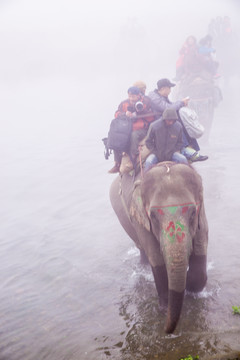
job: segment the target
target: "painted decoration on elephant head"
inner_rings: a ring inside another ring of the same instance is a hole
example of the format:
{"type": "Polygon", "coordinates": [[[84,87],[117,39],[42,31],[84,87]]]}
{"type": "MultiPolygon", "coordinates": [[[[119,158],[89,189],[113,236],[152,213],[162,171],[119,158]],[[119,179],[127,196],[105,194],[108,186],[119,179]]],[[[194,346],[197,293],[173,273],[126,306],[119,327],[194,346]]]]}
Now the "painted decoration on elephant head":
{"type": "Polygon", "coordinates": [[[171,243],[173,243],[176,241],[179,243],[181,243],[185,237],[186,236],[185,231],[185,226],[178,221],[174,222],[175,221],[170,221],[168,225],[165,230],[162,231],[166,234],[166,235],[171,243]]]}
{"type": "Polygon", "coordinates": [[[173,215],[177,212],[178,209],[180,209],[181,213],[184,214],[191,208],[189,207],[195,207],[196,209],[197,214],[198,214],[200,207],[200,203],[185,203],[187,204],[164,206],[154,206],[150,208],[152,209],[156,208],[158,212],[161,216],[162,215],[169,213],[173,215]]]}
{"type": "MultiPolygon", "coordinates": [[[[172,244],[176,242],[177,241],[178,243],[182,243],[185,237],[188,230],[183,224],[179,221],[170,220],[165,229],[163,229],[163,232],[167,237],[172,244]]],[[[196,209],[196,214],[200,213],[199,212],[200,207],[200,203],[186,203],[178,205],[156,206],[150,208],[152,209],[156,209],[159,214],[162,215],[175,215],[178,210],[180,210],[180,214],[184,215],[188,212],[190,208],[195,207],[196,209]]]]}

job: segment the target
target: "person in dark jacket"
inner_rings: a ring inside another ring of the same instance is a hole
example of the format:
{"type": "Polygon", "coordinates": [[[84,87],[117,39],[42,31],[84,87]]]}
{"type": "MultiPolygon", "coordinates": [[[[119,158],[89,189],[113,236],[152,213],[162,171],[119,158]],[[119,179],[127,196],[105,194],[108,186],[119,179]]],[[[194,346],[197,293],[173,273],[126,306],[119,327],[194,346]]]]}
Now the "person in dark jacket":
{"type": "MultiPolygon", "coordinates": [[[[188,105],[189,98],[185,98],[180,101],[171,102],[168,97],[171,91],[171,88],[175,86],[175,84],[171,83],[169,79],[163,78],[156,83],[158,88],[148,94],[151,101],[151,107],[153,111],[157,112],[160,116],[163,114],[164,110],[170,108],[175,110],[178,112],[183,107],[188,105]]],[[[178,114],[178,120],[183,127],[183,138],[184,146],[182,152],[189,160],[194,161],[203,161],[208,159],[208,156],[204,156],[199,154],[200,148],[196,139],[191,138],[188,134],[181,121],[181,120],[178,114]]]]}
{"type": "Polygon", "coordinates": [[[145,172],[149,170],[151,167],[159,162],[166,161],[175,161],[175,162],[188,164],[188,160],[181,152],[183,145],[182,128],[181,124],[177,121],[178,117],[176,110],[168,108],[164,110],[163,114],[161,119],[157,120],[150,125],[145,143],[146,145],[152,152],[147,158],[145,162],[144,169],[145,172]]]}
{"type": "MultiPolygon", "coordinates": [[[[134,162],[138,153],[138,145],[141,140],[146,136],[148,129],[150,123],[156,119],[151,109],[151,101],[145,96],[141,93],[138,87],[133,86],[128,89],[128,98],[120,103],[116,112],[115,113],[115,118],[125,114],[132,122],[132,131],[131,135],[130,144],[129,154],[131,158],[132,162],[134,162]]],[[[113,167],[107,172],[113,174],[119,172],[121,162],[122,158],[122,153],[118,151],[114,151],[114,159],[115,163],[113,167]]]]}

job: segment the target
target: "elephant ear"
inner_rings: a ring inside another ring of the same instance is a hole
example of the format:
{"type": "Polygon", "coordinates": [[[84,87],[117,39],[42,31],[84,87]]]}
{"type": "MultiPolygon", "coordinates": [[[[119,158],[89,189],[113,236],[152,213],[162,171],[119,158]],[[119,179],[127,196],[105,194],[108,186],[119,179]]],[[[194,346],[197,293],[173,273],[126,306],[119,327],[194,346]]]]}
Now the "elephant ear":
{"type": "Polygon", "coordinates": [[[205,212],[204,202],[203,199],[199,206],[198,211],[198,221],[197,230],[194,239],[194,253],[197,255],[206,255],[207,251],[208,239],[208,224],[205,212]]]}
{"type": "Polygon", "coordinates": [[[141,184],[138,182],[136,182],[134,190],[132,196],[132,198],[130,206],[130,216],[132,220],[134,219],[147,230],[150,231],[150,222],[145,209],[143,203],[141,192],[141,184]]]}

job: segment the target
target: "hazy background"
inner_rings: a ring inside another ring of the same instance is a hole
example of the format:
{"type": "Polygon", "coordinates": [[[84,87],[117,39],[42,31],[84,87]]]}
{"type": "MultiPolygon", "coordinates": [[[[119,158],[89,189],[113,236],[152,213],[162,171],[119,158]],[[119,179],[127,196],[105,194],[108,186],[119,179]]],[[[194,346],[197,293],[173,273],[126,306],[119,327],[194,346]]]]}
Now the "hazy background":
{"type": "Polygon", "coordinates": [[[121,100],[126,97],[128,88],[135,80],[143,80],[148,84],[147,92],[154,89],[160,77],[175,77],[175,65],[179,50],[188,35],[194,35],[199,39],[206,35],[210,20],[219,16],[230,16],[234,32],[238,32],[239,1],[219,0],[207,2],[186,0],[178,1],[171,0],[167,2],[154,0],[144,1],[134,0],[113,1],[109,0],[81,2],[76,0],[65,1],[44,0],[40,1],[20,0],[16,1],[12,0],[6,1],[0,0],[0,42],[1,46],[0,77],[1,122],[13,122],[12,135],[22,130],[26,121],[28,127],[23,131],[31,136],[38,132],[45,132],[67,130],[72,122],[81,124],[81,132],[85,132],[91,125],[97,131],[96,135],[100,137],[106,133],[111,118],[121,100]]]}

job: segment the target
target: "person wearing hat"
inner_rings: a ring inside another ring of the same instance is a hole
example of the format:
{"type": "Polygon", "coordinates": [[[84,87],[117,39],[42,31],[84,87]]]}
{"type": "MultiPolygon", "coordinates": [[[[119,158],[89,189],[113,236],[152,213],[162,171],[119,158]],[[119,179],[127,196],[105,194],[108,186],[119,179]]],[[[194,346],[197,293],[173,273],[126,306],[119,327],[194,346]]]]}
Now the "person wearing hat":
{"type": "Polygon", "coordinates": [[[176,84],[170,82],[170,80],[166,78],[162,78],[157,83],[157,89],[149,93],[148,97],[150,98],[153,111],[158,112],[161,117],[164,111],[164,110],[170,108],[176,111],[178,116],[178,120],[181,124],[183,128],[183,138],[184,146],[182,152],[189,160],[194,161],[203,161],[208,159],[208,156],[204,156],[199,154],[200,148],[196,139],[191,138],[188,134],[179,117],[178,112],[181,108],[188,105],[189,98],[185,98],[179,101],[171,102],[168,96],[170,95],[172,87],[174,87],[176,84]]]}
{"type": "Polygon", "coordinates": [[[143,81],[139,80],[140,81],[136,81],[133,85],[133,86],[138,87],[142,95],[145,95],[146,89],[146,85],[143,81]]]}
{"type": "Polygon", "coordinates": [[[175,161],[175,162],[188,164],[188,160],[181,152],[183,145],[182,127],[178,121],[178,116],[176,110],[169,108],[164,110],[163,114],[161,119],[157,120],[152,124],[150,125],[146,140],[146,145],[152,152],[147,158],[145,162],[144,169],[145,172],[148,171],[151,167],[159,162],[166,161],[175,161]]]}
{"type": "Polygon", "coordinates": [[[162,78],[164,79],[160,79],[157,83],[157,89],[156,89],[148,94],[148,95],[152,102],[152,106],[153,110],[159,112],[160,116],[161,116],[166,108],[171,108],[177,111],[178,111],[181,107],[189,105],[188,104],[189,99],[187,98],[182,99],[181,101],[171,102],[168,97],[169,96],[171,92],[171,88],[175,86],[175,84],[170,82],[170,80],[166,78],[162,78]]]}
{"type": "MultiPolygon", "coordinates": [[[[129,155],[133,163],[134,162],[138,153],[138,145],[141,140],[146,136],[148,129],[150,123],[156,119],[152,112],[150,105],[150,101],[146,99],[144,95],[142,95],[138,87],[133,86],[128,89],[128,98],[120,103],[118,109],[115,113],[115,118],[124,114],[130,119],[132,120],[132,130],[130,142],[130,146],[129,155]]],[[[113,168],[108,171],[110,173],[115,173],[119,172],[122,157],[122,153],[114,151],[114,159],[115,163],[113,168]]]]}
{"type": "Polygon", "coordinates": [[[150,103],[148,105],[149,108],[151,108],[151,101],[149,97],[147,96],[146,95],[146,87],[147,89],[146,83],[140,80],[138,81],[136,81],[133,85],[134,87],[138,87],[142,96],[144,96],[144,99],[146,103],[150,103]]]}

